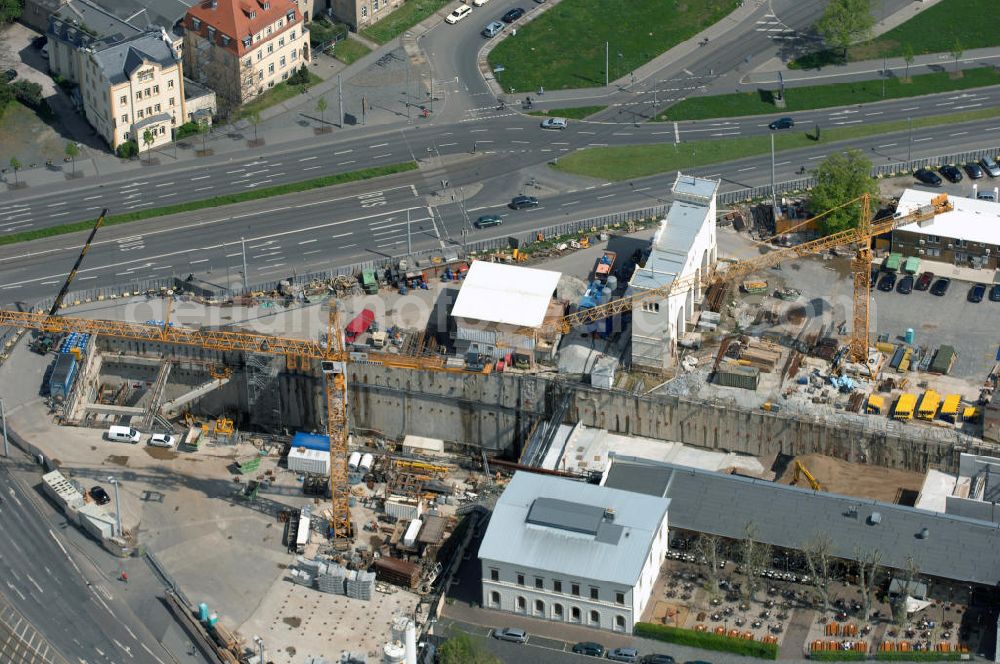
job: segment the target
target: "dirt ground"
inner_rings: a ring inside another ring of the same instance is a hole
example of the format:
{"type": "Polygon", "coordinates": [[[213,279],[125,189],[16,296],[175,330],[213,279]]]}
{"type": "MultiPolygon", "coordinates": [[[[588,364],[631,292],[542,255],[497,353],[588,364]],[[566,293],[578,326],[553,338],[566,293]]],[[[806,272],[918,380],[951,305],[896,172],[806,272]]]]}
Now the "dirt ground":
{"type": "MultiPolygon", "coordinates": [[[[879,500],[887,502],[912,505],[922,485],[924,477],[922,473],[851,463],[830,457],[816,454],[811,454],[794,458],[811,472],[825,490],[834,493],[879,500]]],[[[794,459],[788,466],[777,481],[786,484],[791,484],[794,474],[794,459]]],[[[798,485],[809,487],[804,477],[798,485]]]]}

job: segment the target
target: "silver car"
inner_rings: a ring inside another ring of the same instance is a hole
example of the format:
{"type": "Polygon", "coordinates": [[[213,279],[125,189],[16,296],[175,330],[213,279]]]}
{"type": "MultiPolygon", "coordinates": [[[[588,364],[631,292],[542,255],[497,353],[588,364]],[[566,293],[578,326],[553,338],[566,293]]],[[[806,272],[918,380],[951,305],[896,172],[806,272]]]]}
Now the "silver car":
{"type": "Polygon", "coordinates": [[[979,162],[980,166],[985,170],[990,177],[1000,177],[1000,168],[995,159],[987,157],[982,157],[979,162]]]}
{"type": "Polygon", "coordinates": [[[500,640],[525,644],[528,638],[528,634],[525,629],[507,627],[509,628],[494,629],[493,636],[500,640]]]}
{"type": "Polygon", "coordinates": [[[541,128],[546,129],[565,129],[568,125],[566,118],[560,118],[556,117],[554,118],[547,118],[541,122],[541,128]]]}

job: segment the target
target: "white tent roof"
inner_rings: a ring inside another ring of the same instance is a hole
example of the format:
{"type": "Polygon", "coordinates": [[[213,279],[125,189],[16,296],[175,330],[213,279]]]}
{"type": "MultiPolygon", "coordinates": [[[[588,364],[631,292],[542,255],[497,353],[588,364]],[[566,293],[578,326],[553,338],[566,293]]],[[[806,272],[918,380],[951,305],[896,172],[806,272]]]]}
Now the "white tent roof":
{"type": "Polygon", "coordinates": [[[541,326],[561,274],[557,272],[482,261],[474,261],[461,287],[452,312],[453,317],[482,321],[529,327],[541,326]]]}

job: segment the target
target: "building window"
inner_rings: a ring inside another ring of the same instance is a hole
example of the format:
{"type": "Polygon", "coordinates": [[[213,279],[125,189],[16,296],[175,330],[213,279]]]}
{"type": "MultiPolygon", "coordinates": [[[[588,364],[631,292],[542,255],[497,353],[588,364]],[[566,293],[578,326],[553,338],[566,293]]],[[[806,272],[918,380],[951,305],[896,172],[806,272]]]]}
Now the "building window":
{"type": "Polygon", "coordinates": [[[599,589],[595,587],[590,587],[590,599],[594,600],[598,600],[599,598],[599,589]]]}
{"type": "Polygon", "coordinates": [[[253,82],[253,76],[251,75],[246,78],[245,85],[248,86],[252,86],[253,82]]]}
{"type": "Polygon", "coordinates": [[[128,116],[127,114],[123,114],[121,117],[121,120],[122,124],[128,124],[128,116]]]}
{"type": "Polygon", "coordinates": [[[294,41],[296,37],[296,31],[294,30],[293,29],[290,33],[290,40],[294,41]]]}
{"type": "Polygon", "coordinates": [[[293,61],[297,60],[298,55],[297,50],[292,50],[291,55],[291,60],[293,61]]]}
{"type": "Polygon", "coordinates": [[[272,34],[272,27],[269,26],[266,31],[266,33],[268,36],[272,34]]]}
{"type": "Polygon", "coordinates": [[[273,74],[275,70],[274,65],[273,63],[272,63],[268,65],[268,72],[269,74],[273,74]]]}
{"type": "Polygon", "coordinates": [[[151,96],[151,92],[150,88],[146,88],[143,93],[145,97],[151,96]]]}
{"type": "Polygon", "coordinates": [[[283,81],[287,80],[288,76],[288,72],[284,72],[281,77],[282,81],[283,81]]]}
{"type": "Polygon", "coordinates": [[[526,613],[526,599],[522,596],[518,596],[516,602],[516,610],[521,613],[526,613]]]}
{"type": "Polygon", "coordinates": [[[127,96],[123,95],[120,98],[120,103],[124,105],[125,104],[127,104],[127,96]]]}
{"type": "Polygon", "coordinates": [[[275,83],[274,80],[272,80],[268,82],[268,88],[272,88],[273,87],[275,83]]]}
{"type": "Polygon", "coordinates": [[[575,583],[574,583],[572,584],[571,585],[571,594],[574,596],[579,597],[580,595],[580,588],[579,584],[575,583]]]}
{"type": "Polygon", "coordinates": [[[142,98],[142,93],[143,92],[139,91],[137,92],[136,93],[136,100],[141,100],[142,98]]]}
{"type": "Polygon", "coordinates": [[[659,303],[643,303],[642,307],[643,311],[650,312],[659,312],[659,303]]]}
{"type": "Polygon", "coordinates": [[[616,591],[615,596],[615,602],[620,605],[624,605],[625,601],[625,593],[620,591],[616,591]]]}
{"type": "Polygon", "coordinates": [[[251,11],[249,14],[249,18],[252,20],[256,18],[256,13],[255,11],[251,11]]]}
{"type": "Polygon", "coordinates": [[[295,17],[295,13],[293,9],[286,14],[286,18],[289,23],[293,22],[295,17]]]}
{"type": "Polygon", "coordinates": [[[156,104],[154,107],[154,111],[158,113],[159,112],[161,111],[161,106],[160,104],[156,104]]]}
{"type": "Polygon", "coordinates": [[[264,75],[263,71],[259,71],[261,72],[258,72],[258,81],[261,82],[263,81],[264,75]]]}
{"type": "Polygon", "coordinates": [[[615,631],[625,631],[625,617],[621,615],[616,615],[615,620],[615,628],[614,626],[615,631]]]}
{"type": "Polygon", "coordinates": [[[279,19],[277,23],[277,26],[279,29],[284,26],[283,25],[284,23],[282,19],[279,19]]]}
{"type": "Polygon", "coordinates": [[[538,589],[544,589],[544,582],[542,578],[538,577],[536,577],[534,581],[535,581],[535,588],[538,589]]]}
{"type": "Polygon", "coordinates": [[[192,18],[192,24],[191,22],[192,28],[193,30],[198,31],[200,28],[201,23],[200,19],[196,18],[192,18]]]}
{"type": "Polygon", "coordinates": [[[553,605],[553,618],[556,620],[564,620],[564,613],[563,606],[557,603],[553,605]]]}
{"type": "Polygon", "coordinates": [[[160,132],[158,132],[162,135],[164,135],[166,130],[165,126],[161,126],[160,128],[160,132]]]}
{"type": "Polygon", "coordinates": [[[153,111],[153,107],[152,106],[148,106],[146,110],[147,115],[152,115],[153,111]]]}
{"type": "Polygon", "coordinates": [[[259,61],[262,60],[263,52],[263,51],[258,50],[257,60],[259,61]]]}
{"type": "Polygon", "coordinates": [[[379,9],[379,0],[373,0],[373,11],[378,11],[379,9]]]}
{"type": "Polygon", "coordinates": [[[497,569],[491,569],[490,572],[490,577],[491,581],[495,581],[493,582],[499,581],[499,570],[497,569]]]}
{"type": "Polygon", "coordinates": [[[169,100],[169,106],[171,106],[171,107],[175,105],[175,99],[174,97],[170,97],[169,100]]]}
{"type": "Polygon", "coordinates": [[[928,243],[932,243],[936,244],[940,242],[940,236],[928,235],[926,239],[928,243]]]}
{"type": "Polygon", "coordinates": [[[927,255],[932,257],[936,257],[940,256],[940,249],[932,248],[928,248],[926,251],[927,255]]]}
{"type": "Polygon", "coordinates": [[[267,51],[268,54],[272,54],[273,52],[273,44],[268,44],[267,51]]]}
{"type": "Polygon", "coordinates": [[[589,624],[592,626],[600,626],[600,616],[599,612],[595,610],[591,610],[589,613],[589,624]]]}
{"type": "MultiPolygon", "coordinates": [[[[245,48],[249,48],[251,46],[252,40],[250,37],[246,37],[242,39],[242,43],[245,48]]],[[[249,67],[249,65],[250,59],[248,57],[247,61],[249,67]]]]}
{"type": "Polygon", "coordinates": [[[285,68],[286,66],[286,57],[282,55],[279,62],[280,68],[285,68]]]}
{"type": "Polygon", "coordinates": [[[521,586],[524,586],[525,582],[525,578],[523,573],[518,573],[516,579],[517,577],[517,584],[521,586]]]}
{"type": "Polygon", "coordinates": [[[167,83],[167,88],[170,89],[174,88],[174,81],[173,79],[169,79],[167,83]]]}
{"type": "Polygon", "coordinates": [[[963,247],[967,246],[967,244],[966,240],[962,239],[955,239],[954,243],[956,247],[963,247]]]}
{"type": "Polygon", "coordinates": [[[212,26],[208,26],[207,31],[208,38],[209,40],[214,42],[215,38],[216,29],[212,26]]]}
{"type": "Polygon", "coordinates": [[[537,616],[544,616],[545,610],[545,606],[544,601],[540,599],[536,599],[534,603],[534,614],[537,616]]]}
{"type": "Polygon", "coordinates": [[[279,48],[284,47],[285,43],[285,41],[284,37],[280,37],[282,38],[279,38],[279,48]]]}
{"type": "Polygon", "coordinates": [[[553,583],[553,591],[559,593],[563,592],[562,591],[562,584],[560,580],[554,580],[553,583]]]}
{"type": "Polygon", "coordinates": [[[228,47],[230,43],[230,37],[226,35],[222,35],[221,38],[222,46],[224,47],[228,47]]]}
{"type": "Polygon", "coordinates": [[[577,623],[581,622],[581,612],[579,607],[571,607],[571,621],[577,623]]]}
{"type": "Polygon", "coordinates": [[[494,608],[500,608],[501,598],[500,593],[496,591],[492,591],[490,594],[490,605],[494,608]]]}
{"type": "Polygon", "coordinates": [[[159,94],[159,87],[158,85],[154,85],[153,88],[153,94],[159,94]]]}
{"type": "Polygon", "coordinates": [[[143,109],[142,111],[141,109],[136,112],[137,119],[138,118],[140,119],[144,117],[143,109]]]}
{"type": "Polygon", "coordinates": [[[367,18],[368,14],[368,10],[367,5],[362,5],[361,10],[361,14],[362,18],[367,18]]]}

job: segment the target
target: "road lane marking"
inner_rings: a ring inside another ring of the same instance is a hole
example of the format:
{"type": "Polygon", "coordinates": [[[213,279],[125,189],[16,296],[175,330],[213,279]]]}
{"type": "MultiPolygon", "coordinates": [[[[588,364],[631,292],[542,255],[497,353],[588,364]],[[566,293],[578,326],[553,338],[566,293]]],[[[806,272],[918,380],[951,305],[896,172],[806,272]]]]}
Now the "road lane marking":
{"type": "Polygon", "coordinates": [[[317,159],[317,156],[312,156],[310,157],[302,158],[297,161],[301,162],[308,161],[317,159]]]}
{"type": "Polygon", "coordinates": [[[369,149],[379,148],[380,147],[384,147],[388,145],[388,143],[380,143],[382,144],[378,144],[369,146],[369,149]]]}
{"type": "Polygon", "coordinates": [[[334,156],[336,156],[353,152],[353,149],[349,149],[347,150],[346,150],[334,152],[334,156]]]}

